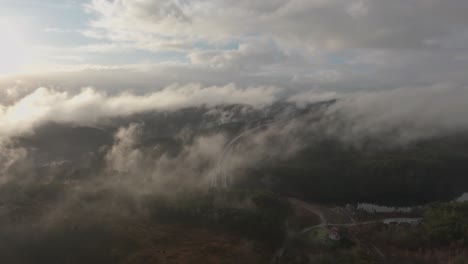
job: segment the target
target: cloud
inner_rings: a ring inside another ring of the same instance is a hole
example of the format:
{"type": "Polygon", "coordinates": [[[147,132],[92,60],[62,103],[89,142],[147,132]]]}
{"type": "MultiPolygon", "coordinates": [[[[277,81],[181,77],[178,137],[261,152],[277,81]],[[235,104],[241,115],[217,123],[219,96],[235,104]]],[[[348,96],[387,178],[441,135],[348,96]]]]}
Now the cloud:
{"type": "Polygon", "coordinates": [[[466,1],[420,0],[409,1],[361,0],[320,0],[256,1],[214,1],[192,0],[184,1],[162,0],[120,0],[114,1],[94,0],[85,6],[93,15],[90,28],[84,31],[97,33],[102,41],[109,42],[135,50],[145,50],[151,52],[178,51],[181,55],[171,61],[185,62],[178,69],[168,68],[163,71],[180,70],[194,72],[198,83],[210,82],[220,76],[235,84],[260,85],[270,84],[286,87],[293,81],[301,89],[312,88],[347,90],[392,88],[411,85],[428,85],[448,81],[466,84],[466,61],[455,59],[466,57],[468,19],[462,10],[468,8],[466,1]],[[323,73],[337,73],[332,75],[323,73]]]}
{"type": "MultiPolygon", "coordinates": [[[[48,63],[39,69],[49,68],[60,73],[43,74],[34,86],[57,86],[73,89],[90,86],[109,92],[120,91],[142,92],[147,93],[176,82],[182,85],[198,83],[204,86],[221,86],[232,82],[239,87],[276,86],[295,93],[310,90],[349,92],[360,90],[380,90],[406,86],[428,86],[443,82],[451,82],[461,85],[468,85],[467,62],[468,19],[463,11],[468,7],[466,1],[420,0],[398,0],[394,1],[376,0],[311,0],[262,1],[188,0],[88,0],[84,7],[89,14],[87,23],[74,30],[80,40],[75,46],[41,47],[38,52],[48,63]]],[[[63,25],[49,25],[48,32],[69,31],[62,29],[63,25]]]]}
{"type": "Polygon", "coordinates": [[[294,90],[271,86],[261,86],[241,88],[232,84],[221,86],[204,86],[192,84],[184,85],[172,85],[155,92],[134,94],[117,91],[113,93],[102,92],[92,88],[86,88],[75,92],[41,88],[28,92],[22,88],[18,90],[18,94],[12,93],[15,89],[9,90],[12,97],[8,104],[0,106],[1,137],[5,138],[33,131],[35,127],[48,122],[54,122],[84,125],[95,124],[100,120],[150,111],[170,111],[195,106],[207,106],[208,108],[219,105],[241,104],[264,107],[283,99],[301,106],[316,102],[338,99],[330,108],[327,115],[328,125],[331,131],[338,123],[337,130],[347,137],[354,138],[383,134],[389,131],[401,131],[403,141],[464,130],[468,128],[468,124],[464,118],[464,110],[468,105],[468,95],[466,86],[453,83],[440,83],[427,86],[405,87],[396,89],[377,91],[356,91],[352,92],[326,91],[318,89],[294,90]],[[346,129],[340,128],[344,122],[346,129]]]}
{"type": "Polygon", "coordinates": [[[128,126],[120,128],[115,136],[115,141],[113,145],[106,154],[106,168],[108,172],[117,182],[107,184],[116,188],[123,188],[130,192],[137,192],[141,194],[145,192],[157,192],[161,194],[168,194],[176,190],[181,190],[185,189],[192,190],[199,188],[207,188],[211,180],[218,172],[217,162],[225,144],[226,138],[221,134],[216,134],[203,136],[199,136],[193,139],[189,138],[180,138],[182,146],[181,150],[175,155],[170,155],[160,144],[148,145],[138,144],[146,130],[143,123],[133,123],[128,126]]]}
{"type": "Polygon", "coordinates": [[[0,121],[2,125],[0,136],[4,137],[31,131],[36,126],[48,122],[87,124],[94,123],[103,118],[123,116],[149,111],[163,110],[173,110],[193,106],[212,106],[226,104],[246,104],[259,106],[271,103],[276,100],[276,96],[280,89],[273,87],[261,87],[239,88],[232,84],[220,87],[215,86],[205,87],[193,84],[184,86],[173,85],[156,92],[145,95],[134,95],[126,93],[112,96],[97,91],[92,88],[86,88],[76,94],[44,88],[39,88],[11,105],[0,107],[0,121]]]}
{"type": "Polygon", "coordinates": [[[25,160],[28,152],[25,148],[12,146],[11,142],[9,142],[0,138],[0,186],[9,180],[10,180],[10,169],[17,163],[25,160]]]}
{"type": "MultiPolygon", "coordinates": [[[[60,60],[52,64],[54,70],[75,70],[74,76],[67,75],[56,82],[61,86],[91,86],[106,90],[120,90],[139,89],[150,92],[156,82],[156,87],[166,86],[175,82],[183,84],[198,83],[207,86],[233,83],[240,87],[257,86],[276,86],[291,90],[322,90],[346,92],[360,90],[392,89],[404,86],[427,86],[442,82],[452,82],[462,85],[468,84],[466,72],[468,65],[466,61],[468,32],[468,19],[462,10],[468,8],[466,1],[418,0],[407,1],[363,0],[321,0],[253,1],[155,0],[93,0],[86,3],[86,10],[90,12],[89,23],[79,32],[92,41],[88,44],[45,50],[40,54],[50,54],[51,60],[60,60]],[[143,68],[146,74],[133,73],[143,68]]],[[[47,82],[56,81],[46,75],[47,82]]]]}
{"type": "Polygon", "coordinates": [[[416,140],[466,131],[468,130],[468,122],[463,111],[468,107],[468,87],[445,83],[436,85],[425,87],[410,87],[378,92],[360,92],[343,97],[329,108],[327,115],[330,119],[326,121],[329,126],[329,131],[351,141],[380,136],[390,135],[390,138],[386,138],[388,144],[395,143],[405,143],[416,140]]]}
{"type": "Polygon", "coordinates": [[[226,68],[230,70],[247,70],[252,69],[260,72],[263,69],[270,69],[273,67],[284,69],[291,65],[305,65],[308,63],[297,54],[291,52],[287,52],[276,45],[272,42],[265,39],[256,39],[248,41],[239,45],[238,48],[230,50],[205,50],[193,51],[188,54],[189,59],[193,65],[198,66],[214,68],[226,68]]]}
{"type": "Polygon", "coordinates": [[[464,0],[448,1],[437,0],[429,1],[420,0],[410,1],[387,1],[383,0],[353,1],[340,0],[324,1],[319,0],[309,1],[300,0],[274,1],[252,3],[246,0],[236,1],[204,1],[196,0],[184,1],[162,0],[145,0],[139,1],[119,0],[115,1],[93,0],[86,8],[98,16],[91,24],[97,28],[102,28],[112,32],[129,31],[150,33],[159,35],[203,39],[209,42],[218,39],[238,39],[249,34],[258,34],[268,36],[280,42],[299,43],[303,46],[319,48],[361,47],[385,48],[422,48],[426,39],[436,39],[454,34],[452,30],[465,31],[468,20],[462,11],[467,4],[464,0]]]}
{"type": "Polygon", "coordinates": [[[115,136],[115,143],[106,155],[106,160],[108,164],[109,168],[116,171],[125,173],[131,171],[135,171],[141,168],[141,162],[143,158],[143,154],[137,147],[138,141],[140,138],[142,129],[140,124],[133,123],[129,127],[121,128],[118,131],[115,136]]]}

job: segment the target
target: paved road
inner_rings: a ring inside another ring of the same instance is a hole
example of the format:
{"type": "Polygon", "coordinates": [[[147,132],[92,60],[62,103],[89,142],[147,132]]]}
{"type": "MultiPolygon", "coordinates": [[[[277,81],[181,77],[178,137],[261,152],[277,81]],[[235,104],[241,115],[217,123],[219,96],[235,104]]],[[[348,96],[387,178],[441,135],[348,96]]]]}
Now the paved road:
{"type": "Polygon", "coordinates": [[[320,224],[314,225],[303,229],[300,233],[304,233],[316,228],[320,228],[329,226],[344,227],[356,226],[363,225],[380,223],[403,222],[419,222],[422,218],[386,218],[378,220],[357,222],[352,218],[352,222],[340,224],[329,223],[325,217],[322,211],[317,206],[295,198],[287,198],[292,203],[317,215],[321,220],[320,224]]]}

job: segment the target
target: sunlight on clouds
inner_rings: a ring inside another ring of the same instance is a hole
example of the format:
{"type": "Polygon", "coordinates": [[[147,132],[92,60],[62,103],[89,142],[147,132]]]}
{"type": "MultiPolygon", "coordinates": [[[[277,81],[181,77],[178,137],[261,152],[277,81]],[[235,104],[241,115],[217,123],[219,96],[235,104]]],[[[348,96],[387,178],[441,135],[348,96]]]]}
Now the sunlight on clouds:
{"type": "Polygon", "coordinates": [[[26,31],[21,24],[14,20],[6,18],[0,20],[0,70],[0,75],[23,72],[23,71],[30,70],[33,59],[33,49],[31,45],[31,40],[28,39],[26,31]]]}
{"type": "Polygon", "coordinates": [[[270,104],[275,101],[280,89],[272,86],[264,86],[240,88],[232,84],[221,86],[212,86],[206,87],[195,84],[181,86],[173,85],[146,95],[138,95],[127,93],[112,96],[91,88],[86,88],[75,94],[42,87],[37,89],[11,105],[6,106],[0,105],[0,140],[11,136],[29,132],[36,126],[46,122],[50,122],[86,124],[91,124],[105,118],[130,115],[150,111],[164,111],[196,106],[212,106],[228,104],[247,104],[255,106],[260,106],[270,104]]]}

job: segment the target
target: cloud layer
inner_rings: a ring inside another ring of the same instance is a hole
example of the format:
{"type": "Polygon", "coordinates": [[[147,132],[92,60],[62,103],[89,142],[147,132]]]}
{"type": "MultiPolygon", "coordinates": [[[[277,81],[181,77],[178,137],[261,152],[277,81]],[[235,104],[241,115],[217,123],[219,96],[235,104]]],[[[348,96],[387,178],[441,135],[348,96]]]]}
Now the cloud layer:
{"type": "Polygon", "coordinates": [[[204,86],[223,86],[227,83],[233,83],[239,87],[262,86],[276,86],[291,90],[320,90],[325,92],[393,89],[405,86],[429,86],[448,81],[463,86],[468,85],[466,71],[468,67],[468,20],[464,12],[468,7],[466,1],[420,0],[405,1],[365,0],[321,0],[253,1],[157,0],[88,0],[81,6],[85,11],[82,18],[86,22],[75,29],[61,28],[48,26],[44,32],[58,38],[69,38],[71,34],[80,41],[71,45],[52,45],[39,47],[40,54],[50,57],[50,67],[57,71],[73,71],[61,74],[46,74],[32,80],[44,86],[58,85],[66,88],[91,86],[108,91],[138,90],[147,93],[176,82],[182,85],[198,83],[204,86]]]}
{"type": "Polygon", "coordinates": [[[79,124],[92,124],[104,118],[116,117],[151,111],[164,111],[178,109],[193,106],[211,106],[226,104],[245,104],[259,106],[274,102],[279,89],[272,87],[262,87],[238,88],[234,85],[228,85],[221,87],[203,87],[196,85],[178,86],[174,85],[147,95],[134,95],[126,93],[112,96],[97,91],[91,88],[86,88],[77,94],[73,94],[65,91],[61,92],[45,88],[39,88],[11,105],[0,107],[0,121],[3,125],[0,131],[0,136],[8,136],[31,131],[36,126],[48,122],[53,122],[79,124]]]}
{"type": "Polygon", "coordinates": [[[390,141],[403,143],[414,140],[460,132],[466,132],[468,128],[468,121],[464,118],[468,103],[468,88],[456,86],[452,84],[440,84],[435,86],[406,88],[377,92],[360,92],[341,99],[329,109],[328,116],[332,118],[331,122],[343,118],[346,125],[339,128],[340,132],[345,138],[352,139],[389,134],[394,136],[390,141]]]}
{"type": "Polygon", "coordinates": [[[80,125],[94,125],[106,119],[129,116],[140,113],[148,112],[175,111],[183,108],[204,106],[209,109],[216,106],[238,104],[256,107],[260,109],[281,101],[296,103],[299,107],[318,102],[337,99],[338,101],[330,106],[325,116],[330,123],[326,125],[333,128],[338,122],[340,126],[346,125],[347,130],[342,132],[351,137],[381,134],[391,131],[406,131],[405,135],[410,138],[462,131],[468,128],[464,109],[468,109],[468,88],[451,83],[441,83],[436,85],[417,87],[406,87],[397,89],[371,92],[358,91],[353,93],[327,92],[316,90],[291,92],[279,87],[255,87],[239,88],[232,84],[221,86],[204,86],[192,84],[183,86],[173,85],[152,93],[144,94],[120,93],[110,94],[91,88],[85,88],[77,92],[70,92],[44,88],[38,88],[9,104],[0,105],[0,120],[1,124],[0,137],[7,138],[31,132],[39,125],[51,122],[80,125]]]}
{"type": "Polygon", "coordinates": [[[253,3],[249,1],[214,1],[192,0],[186,1],[164,0],[142,0],[138,1],[122,0],[112,1],[94,0],[86,7],[98,15],[92,24],[97,28],[105,28],[113,39],[133,37],[129,32],[136,34],[151,33],[174,38],[193,40],[213,40],[234,39],[250,34],[264,35],[292,45],[298,44],[315,48],[324,48],[333,49],[346,47],[403,48],[420,48],[443,45],[440,38],[453,37],[453,30],[467,33],[464,28],[468,21],[463,11],[468,7],[465,1],[414,0],[409,1],[361,0],[348,1],[342,0],[323,1],[319,0],[307,1],[299,0],[277,1],[262,1],[253,3]]]}

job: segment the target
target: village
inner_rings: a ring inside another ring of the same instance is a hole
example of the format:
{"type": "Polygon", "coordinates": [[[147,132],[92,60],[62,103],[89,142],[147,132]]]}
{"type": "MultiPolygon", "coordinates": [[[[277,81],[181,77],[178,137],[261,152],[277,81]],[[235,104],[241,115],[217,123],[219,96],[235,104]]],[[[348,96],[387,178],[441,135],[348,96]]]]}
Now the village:
{"type": "Polygon", "coordinates": [[[328,206],[310,203],[294,198],[288,198],[294,213],[293,219],[288,222],[288,240],[283,247],[275,256],[271,263],[302,263],[328,255],[330,251],[345,252],[358,248],[360,254],[376,261],[385,261],[388,255],[394,254],[387,247],[381,248],[381,241],[394,239],[384,237],[390,233],[398,234],[408,233],[412,230],[418,230],[422,223],[423,207],[408,207],[400,208],[380,206],[369,204],[360,204],[341,206],[328,206]]]}

